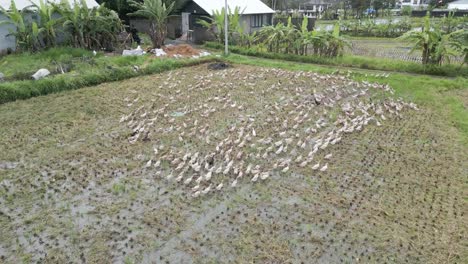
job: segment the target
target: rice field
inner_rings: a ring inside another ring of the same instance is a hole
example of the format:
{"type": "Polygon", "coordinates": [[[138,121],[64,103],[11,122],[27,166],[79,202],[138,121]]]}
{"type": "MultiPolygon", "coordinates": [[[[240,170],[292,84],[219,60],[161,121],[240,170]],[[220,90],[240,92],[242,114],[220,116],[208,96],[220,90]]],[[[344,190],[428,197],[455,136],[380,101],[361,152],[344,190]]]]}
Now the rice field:
{"type": "Polygon", "coordinates": [[[456,133],[442,116],[428,105],[419,106],[407,98],[398,98],[386,81],[388,74],[374,75],[380,82],[358,81],[350,75],[319,73],[240,65],[221,70],[209,70],[206,64],[189,68],[0,105],[0,231],[0,261],[6,263],[294,263],[462,263],[468,259],[466,248],[466,193],[463,188],[466,177],[466,149],[455,140],[456,133]]]}
{"type": "MultiPolygon", "coordinates": [[[[363,38],[361,39],[357,38],[353,38],[349,40],[349,47],[345,47],[345,53],[360,56],[382,58],[392,59],[410,62],[422,63],[422,51],[417,51],[411,52],[412,45],[395,39],[381,39],[363,38]]],[[[459,57],[450,57],[450,63],[457,63],[459,64],[463,62],[463,58],[459,57]]]]}

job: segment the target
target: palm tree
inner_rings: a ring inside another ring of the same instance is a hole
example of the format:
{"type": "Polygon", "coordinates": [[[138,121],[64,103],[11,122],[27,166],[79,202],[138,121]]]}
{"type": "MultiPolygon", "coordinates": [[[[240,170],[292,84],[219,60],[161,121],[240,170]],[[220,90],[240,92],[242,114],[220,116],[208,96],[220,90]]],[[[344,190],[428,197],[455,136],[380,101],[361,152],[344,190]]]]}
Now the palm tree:
{"type": "Polygon", "coordinates": [[[137,16],[144,17],[149,19],[150,25],[150,36],[153,44],[153,48],[161,48],[164,44],[167,33],[167,19],[170,15],[175,5],[175,1],[150,0],[146,0],[142,3],[139,3],[133,0],[128,2],[138,10],[133,13],[128,14],[132,16],[137,16]],[[168,1],[168,4],[164,3],[168,1]]]}

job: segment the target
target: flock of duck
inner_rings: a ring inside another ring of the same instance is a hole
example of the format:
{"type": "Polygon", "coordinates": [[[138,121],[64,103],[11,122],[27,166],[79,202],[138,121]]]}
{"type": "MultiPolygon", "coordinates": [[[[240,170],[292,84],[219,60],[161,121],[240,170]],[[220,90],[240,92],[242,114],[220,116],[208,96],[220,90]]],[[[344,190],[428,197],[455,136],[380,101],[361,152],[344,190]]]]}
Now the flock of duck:
{"type": "Polygon", "coordinates": [[[358,82],[341,75],[324,75],[306,72],[292,72],[275,69],[259,69],[247,72],[235,68],[222,71],[215,71],[199,75],[193,83],[180,88],[177,76],[169,75],[168,80],[158,88],[170,89],[157,94],[148,102],[142,103],[139,96],[133,99],[124,98],[130,113],[121,117],[120,122],[132,130],[128,140],[130,144],[152,144],[152,153],[143,165],[146,170],[154,170],[156,177],[178,183],[194,198],[236,187],[243,183],[264,181],[275,175],[286,175],[292,171],[309,174],[326,172],[335,163],[333,153],[349,134],[362,132],[369,125],[381,126],[387,119],[402,118],[404,109],[418,110],[417,105],[394,98],[392,89],[387,85],[365,82],[358,82]]]}

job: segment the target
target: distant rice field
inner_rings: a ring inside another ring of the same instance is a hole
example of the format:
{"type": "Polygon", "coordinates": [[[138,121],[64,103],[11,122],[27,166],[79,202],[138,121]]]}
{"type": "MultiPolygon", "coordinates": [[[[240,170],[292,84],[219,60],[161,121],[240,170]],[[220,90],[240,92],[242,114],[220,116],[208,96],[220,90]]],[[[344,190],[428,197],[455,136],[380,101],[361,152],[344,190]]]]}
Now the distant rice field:
{"type": "MultiPolygon", "coordinates": [[[[393,59],[411,62],[415,62],[422,63],[422,51],[417,51],[411,52],[411,44],[400,41],[393,39],[353,39],[349,41],[351,46],[346,48],[345,53],[360,56],[383,58],[393,59]]],[[[461,57],[451,57],[449,61],[445,61],[444,63],[461,63],[464,59],[461,57]]]]}

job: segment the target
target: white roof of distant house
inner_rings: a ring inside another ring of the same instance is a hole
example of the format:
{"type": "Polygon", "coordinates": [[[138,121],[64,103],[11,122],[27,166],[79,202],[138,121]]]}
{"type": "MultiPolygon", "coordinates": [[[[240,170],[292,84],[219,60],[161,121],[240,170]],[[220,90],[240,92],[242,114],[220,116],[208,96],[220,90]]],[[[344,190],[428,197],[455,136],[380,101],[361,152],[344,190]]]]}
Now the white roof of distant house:
{"type": "MultiPolygon", "coordinates": [[[[20,10],[28,6],[32,6],[31,2],[38,4],[39,4],[40,0],[31,0],[33,1],[25,0],[14,0],[15,3],[18,10],[19,9],[20,10]]],[[[0,6],[6,9],[10,9],[11,1],[12,0],[0,0],[0,6]]],[[[89,8],[97,7],[100,5],[94,0],[85,0],[89,8]]],[[[62,1],[60,0],[48,0],[48,2],[55,3],[59,3],[62,1]]],[[[69,3],[72,4],[74,3],[74,0],[69,0],[69,3]]]]}
{"type": "MultiPolygon", "coordinates": [[[[228,5],[231,10],[235,10],[235,7],[240,7],[241,12],[246,15],[251,14],[258,14],[275,13],[275,11],[259,0],[228,0],[228,5]]],[[[225,7],[225,0],[192,0],[194,2],[207,12],[211,14],[215,11],[220,10],[225,7]]]]}

